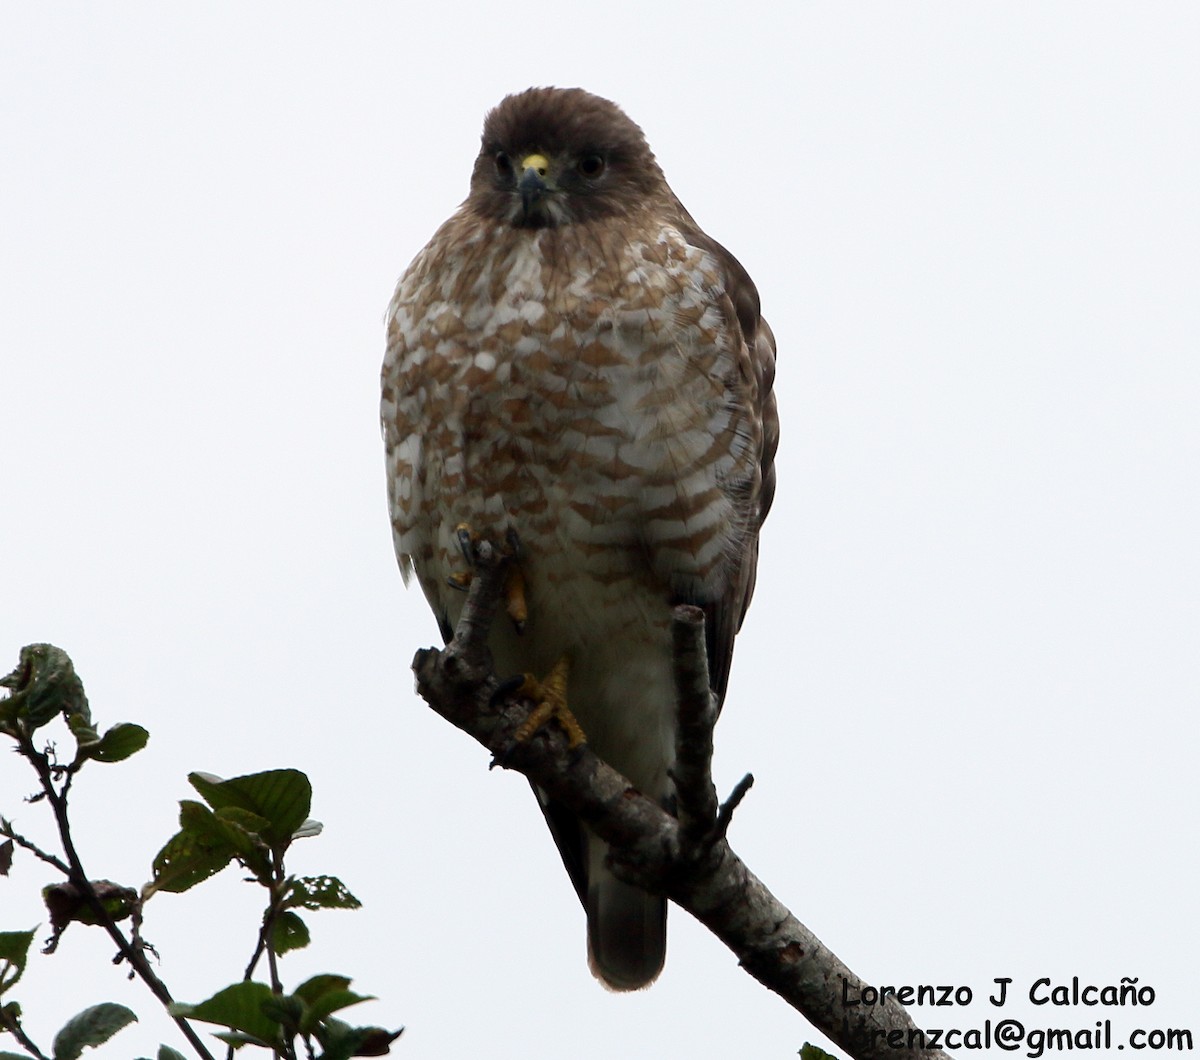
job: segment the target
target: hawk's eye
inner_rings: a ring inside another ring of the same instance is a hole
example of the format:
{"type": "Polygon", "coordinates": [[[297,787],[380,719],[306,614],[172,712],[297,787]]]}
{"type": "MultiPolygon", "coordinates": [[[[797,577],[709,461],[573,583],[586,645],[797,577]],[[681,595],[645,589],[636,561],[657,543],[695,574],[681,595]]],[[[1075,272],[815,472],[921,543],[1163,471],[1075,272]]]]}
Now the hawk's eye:
{"type": "Polygon", "coordinates": [[[604,157],[597,153],[591,152],[582,156],[578,163],[578,170],[585,178],[596,179],[604,172],[606,165],[604,157]]]}
{"type": "Polygon", "coordinates": [[[508,155],[502,151],[498,151],[494,156],[494,162],[496,171],[500,176],[505,177],[510,176],[513,171],[512,163],[508,155]]]}

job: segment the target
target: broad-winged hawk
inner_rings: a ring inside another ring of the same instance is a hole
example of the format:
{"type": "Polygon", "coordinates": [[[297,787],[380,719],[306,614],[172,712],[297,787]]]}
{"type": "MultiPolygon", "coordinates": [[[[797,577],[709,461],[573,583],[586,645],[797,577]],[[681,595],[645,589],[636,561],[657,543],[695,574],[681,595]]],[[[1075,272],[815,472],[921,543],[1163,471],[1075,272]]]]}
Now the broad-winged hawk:
{"type": "MultiPolygon", "coordinates": [[[[391,519],[401,571],[416,574],[447,640],[462,606],[465,580],[460,528],[499,542],[517,539],[527,619],[495,622],[489,639],[499,672],[566,677],[566,701],[593,749],[647,795],[670,805],[675,715],[669,623],[672,605],[687,601],[705,608],[712,687],[720,702],[726,692],[734,639],[754,589],[759,530],[773,497],[778,420],[772,388],[776,348],[755,288],[739,261],[698,227],[667,184],[641,130],[615,105],[581,90],[533,89],[505,98],[487,117],[466,200],[404,272],[388,311],[382,406],[391,519]]],[[[605,863],[606,847],[574,817],[538,792],[547,820],[587,914],[589,959],[593,972],[612,989],[635,989],[656,978],[665,956],[666,901],[618,880],[605,863]]]]}

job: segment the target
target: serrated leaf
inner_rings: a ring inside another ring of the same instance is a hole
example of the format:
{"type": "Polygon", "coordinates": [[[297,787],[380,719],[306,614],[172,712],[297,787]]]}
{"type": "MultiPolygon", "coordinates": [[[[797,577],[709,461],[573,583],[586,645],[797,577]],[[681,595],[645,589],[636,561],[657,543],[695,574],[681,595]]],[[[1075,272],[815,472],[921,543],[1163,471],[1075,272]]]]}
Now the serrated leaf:
{"type": "Polygon", "coordinates": [[[35,929],[23,932],[16,931],[0,932],[0,995],[14,985],[20,978],[26,967],[28,951],[36,932],[35,929]]]}
{"type": "Polygon", "coordinates": [[[118,723],[108,729],[96,743],[80,744],[81,751],[88,757],[100,762],[113,763],[127,759],[145,747],[149,738],[148,730],[141,726],[131,723],[118,723]]]}
{"type": "Polygon", "coordinates": [[[291,880],[284,902],[284,907],[297,907],[314,910],[325,908],[356,909],[361,907],[361,903],[338,878],[330,876],[317,876],[315,877],[299,877],[291,880]]]}
{"type": "Polygon", "coordinates": [[[311,940],[310,932],[303,920],[294,912],[284,911],[277,916],[272,927],[270,943],[272,949],[278,956],[293,950],[307,947],[311,940]]]}
{"type": "Polygon", "coordinates": [[[125,1006],[113,1003],[102,1003],[84,1010],[67,1022],[55,1037],[53,1045],[53,1060],[78,1060],[85,1047],[94,1047],[103,1043],[129,1024],[137,1021],[136,1015],[125,1006]]]}
{"type": "Polygon", "coordinates": [[[270,987],[263,983],[251,981],[235,984],[220,991],[205,1001],[195,1004],[174,1004],[168,1007],[172,1015],[212,1023],[245,1033],[264,1043],[280,1042],[279,1025],[264,1013],[262,1004],[275,998],[270,987]]]}
{"type": "Polygon", "coordinates": [[[152,862],[153,879],[146,889],[147,897],[155,891],[182,893],[220,871],[233,860],[234,852],[228,845],[212,845],[193,833],[181,831],[167,841],[152,862]]]}
{"type": "Polygon", "coordinates": [[[304,773],[293,769],[278,769],[214,782],[210,774],[189,773],[189,781],[215,811],[234,805],[264,817],[270,824],[262,833],[269,845],[276,850],[284,849],[290,842],[294,833],[306,822],[311,804],[311,784],[304,773]]]}
{"type": "Polygon", "coordinates": [[[801,1060],[838,1060],[835,1056],[810,1043],[805,1043],[802,1047],[800,1051],[801,1060]]]}

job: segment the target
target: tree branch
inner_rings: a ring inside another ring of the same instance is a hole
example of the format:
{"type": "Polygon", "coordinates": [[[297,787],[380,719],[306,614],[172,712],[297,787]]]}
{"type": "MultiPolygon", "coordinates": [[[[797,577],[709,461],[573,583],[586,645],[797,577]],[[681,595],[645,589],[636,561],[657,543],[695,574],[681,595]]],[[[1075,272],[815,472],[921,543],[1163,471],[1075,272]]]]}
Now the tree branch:
{"type": "Polygon", "coordinates": [[[676,608],[673,626],[680,719],[676,771],[678,817],[644,796],[586,746],[569,751],[565,734],[548,725],[521,743],[513,737],[532,709],[497,680],[485,639],[500,599],[508,558],[482,541],[476,547],[475,576],[454,637],[444,650],[419,650],[413,663],[419,693],[437,713],[491,750],[495,763],[519,771],[573,811],[610,845],[614,870],[631,882],[665,895],[692,914],[732,950],[749,973],[781,997],[857,1060],[896,1060],[898,1048],[910,1057],[947,1058],[945,1051],[924,1048],[924,1037],[899,1005],[846,1005],[845,992],[856,999],[865,984],[779,902],[732,850],[724,835],[733,811],[752,781],[748,776],[718,810],[710,769],[715,708],[709,691],[702,615],[694,608],[676,608]]]}
{"type": "MultiPolygon", "coordinates": [[[[56,859],[43,858],[65,870],[69,879],[91,910],[98,924],[104,928],[118,948],[119,955],[143,981],[164,1007],[169,1007],[173,999],[167,987],[151,967],[143,951],[143,944],[133,944],[125,935],[101,900],[83,866],[71,833],[67,801],[69,782],[65,783],[61,791],[55,786],[52,766],[46,755],[36,749],[31,735],[22,731],[18,735],[18,749],[32,764],[38,776],[43,792],[50,803],[67,863],[63,864],[56,859]]],[[[172,1016],[173,1020],[202,1060],[215,1060],[206,1045],[185,1018],[172,1016]]]]}

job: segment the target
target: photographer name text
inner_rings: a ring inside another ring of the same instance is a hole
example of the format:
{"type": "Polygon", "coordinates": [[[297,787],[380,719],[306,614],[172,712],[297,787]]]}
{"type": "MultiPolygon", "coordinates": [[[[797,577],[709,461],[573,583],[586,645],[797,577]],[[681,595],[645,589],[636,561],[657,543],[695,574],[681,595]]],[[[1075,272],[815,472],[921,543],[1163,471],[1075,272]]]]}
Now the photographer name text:
{"type": "MultiPolygon", "coordinates": [[[[1151,985],[1140,985],[1137,977],[1124,977],[1116,984],[1085,983],[1076,975],[1068,982],[1057,983],[1048,977],[1039,978],[1026,989],[1018,987],[1009,992],[1014,982],[1013,978],[999,977],[993,980],[994,987],[987,991],[987,999],[993,1006],[1002,1007],[1013,997],[1025,997],[1032,1005],[1071,1006],[1148,1006],[1154,1004],[1155,992],[1151,985]]],[[[882,1005],[890,1003],[906,1006],[954,1007],[971,1005],[977,994],[969,985],[926,984],[891,986],[873,986],[854,983],[842,976],[842,1003],[844,1007],[882,1005]]]]}

